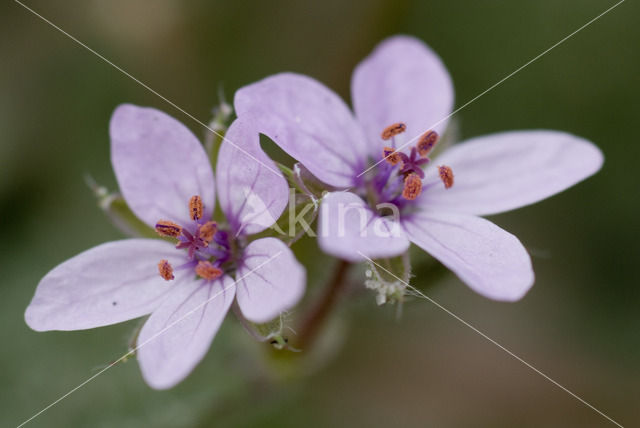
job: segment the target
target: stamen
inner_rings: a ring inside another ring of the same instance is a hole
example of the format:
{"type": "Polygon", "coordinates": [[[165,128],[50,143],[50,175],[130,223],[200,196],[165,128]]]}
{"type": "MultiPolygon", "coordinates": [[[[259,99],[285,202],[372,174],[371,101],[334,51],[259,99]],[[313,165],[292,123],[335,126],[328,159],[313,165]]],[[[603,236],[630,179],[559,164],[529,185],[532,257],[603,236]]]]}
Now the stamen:
{"type": "Polygon", "coordinates": [[[406,125],[403,123],[399,122],[391,125],[387,127],[382,131],[381,135],[382,139],[386,141],[399,134],[404,132],[406,129],[406,125]]]}
{"type": "Polygon", "coordinates": [[[402,162],[402,159],[400,155],[400,152],[396,152],[393,148],[388,147],[384,147],[383,152],[383,156],[386,161],[392,165],[396,165],[402,162]]]}
{"type": "Polygon", "coordinates": [[[454,175],[452,169],[448,166],[439,166],[439,173],[440,177],[444,184],[446,189],[448,189],[452,187],[454,183],[454,175]]]}
{"type": "Polygon", "coordinates": [[[169,262],[165,259],[162,259],[158,264],[158,270],[160,274],[161,277],[167,281],[173,280],[175,278],[173,274],[173,269],[169,262]]]}
{"type": "Polygon", "coordinates": [[[217,231],[217,222],[209,221],[200,227],[199,232],[199,236],[204,242],[211,243],[215,234],[217,231]]]}
{"type": "Polygon", "coordinates": [[[439,138],[438,132],[430,130],[421,136],[416,145],[418,151],[421,157],[426,157],[436,144],[439,138]]]}
{"type": "Polygon", "coordinates": [[[177,224],[173,222],[166,220],[159,220],[155,227],[156,232],[161,236],[178,238],[182,232],[182,228],[177,224]]]}
{"type": "Polygon", "coordinates": [[[422,190],[422,182],[419,176],[414,173],[410,173],[405,177],[404,182],[404,188],[402,194],[403,197],[408,200],[415,200],[420,194],[422,190]]]}
{"type": "Polygon", "coordinates": [[[208,261],[199,261],[195,269],[196,274],[205,279],[209,280],[213,280],[220,277],[223,272],[208,261]]]}
{"type": "Polygon", "coordinates": [[[189,207],[190,215],[193,220],[198,220],[202,218],[203,204],[200,196],[196,195],[192,196],[189,203],[189,207]]]}

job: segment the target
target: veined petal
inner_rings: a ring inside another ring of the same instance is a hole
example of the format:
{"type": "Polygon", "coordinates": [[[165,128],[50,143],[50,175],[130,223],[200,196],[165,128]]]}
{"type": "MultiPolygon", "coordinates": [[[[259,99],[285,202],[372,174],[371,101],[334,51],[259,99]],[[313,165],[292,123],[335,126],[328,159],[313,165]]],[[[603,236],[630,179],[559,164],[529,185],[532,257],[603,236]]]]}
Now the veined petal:
{"type": "Polygon", "coordinates": [[[261,149],[259,139],[259,134],[251,124],[238,118],[231,125],[226,134],[218,155],[216,174],[219,201],[234,234],[255,234],[271,226],[277,221],[288,202],[288,187],[286,181],[275,164],[261,149]]]}
{"type": "Polygon", "coordinates": [[[371,154],[378,158],[384,145],[380,135],[385,127],[400,122],[406,124],[406,131],[395,138],[398,146],[432,129],[443,134],[448,121],[444,120],[452,111],[454,99],[454,89],[449,73],[438,55],[420,40],[406,36],[394,36],[383,41],[354,70],[351,86],[353,104],[357,119],[362,125],[369,141],[371,154]]]}
{"type": "Polygon", "coordinates": [[[463,214],[435,213],[425,211],[404,219],[403,224],[411,241],[426,251],[445,265],[473,290],[486,297],[497,300],[514,301],[523,297],[533,284],[534,276],[529,255],[516,237],[488,221],[479,217],[463,214]]]}
{"type": "Polygon", "coordinates": [[[332,91],[312,78],[292,73],[283,73],[272,76],[240,89],[236,93],[234,103],[238,117],[248,116],[258,131],[268,136],[290,155],[302,163],[319,179],[333,186],[346,187],[354,184],[354,177],[365,169],[367,158],[367,149],[363,132],[345,103],[332,91]]]}
{"type": "Polygon", "coordinates": [[[332,192],[323,198],[320,209],[318,233],[318,242],[321,249],[331,255],[353,262],[366,260],[365,256],[371,258],[377,258],[397,256],[407,250],[410,244],[400,224],[373,212],[359,196],[349,192],[332,192]]]}
{"type": "Polygon", "coordinates": [[[536,130],[506,132],[477,137],[452,147],[436,159],[433,164],[450,166],[455,176],[455,184],[447,190],[439,181],[437,168],[431,168],[427,171],[426,186],[420,202],[426,207],[435,207],[446,211],[485,215],[506,211],[537,202],[564,190],[598,171],[603,163],[603,155],[595,145],[581,138],[559,131],[536,130]]]}
{"type": "Polygon", "coordinates": [[[158,307],[174,284],[161,278],[158,271],[158,262],[163,259],[173,262],[182,262],[183,258],[171,244],[160,240],[140,239],[132,239],[106,243],[88,250],[70,259],[53,269],[40,281],[30,305],[26,308],[25,321],[35,331],[60,330],[76,330],[93,328],[120,322],[146,315],[158,307]]]}
{"type": "Polygon", "coordinates": [[[292,308],[304,294],[306,279],[306,272],[304,268],[296,259],[292,251],[281,241],[275,238],[263,238],[252,242],[245,248],[243,256],[244,262],[238,269],[236,274],[237,286],[237,298],[238,304],[244,317],[253,322],[260,323],[272,320],[282,312],[292,308]]]}
{"type": "Polygon", "coordinates": [[[162,306],[153,312],[143,327],[138,338],[138,359],[144,379],[154,389],[168,389],[180,382],[190,373],[206,354],[233,300],[235,292],[235,282],[226,275],[215,281],[207,282],[200,279],[186,278],[177,284],[162,306]]]}
{"type": "Polygon", "coordinates": [[[110,125],[112,164],[123,196],[134,213],[153,228],[158,219],[165,219],[186,225],[190,220],[188,207],[189,199],[195,195],[201,196],[204,206],[204,218],[210,218],[214,208],[214,198],[215,194],[213,174],[208,158],[201,144],[191,131],[175,119],[160,111],[152,108],[143,108],[123,103],[114,111],[110,125]]]}

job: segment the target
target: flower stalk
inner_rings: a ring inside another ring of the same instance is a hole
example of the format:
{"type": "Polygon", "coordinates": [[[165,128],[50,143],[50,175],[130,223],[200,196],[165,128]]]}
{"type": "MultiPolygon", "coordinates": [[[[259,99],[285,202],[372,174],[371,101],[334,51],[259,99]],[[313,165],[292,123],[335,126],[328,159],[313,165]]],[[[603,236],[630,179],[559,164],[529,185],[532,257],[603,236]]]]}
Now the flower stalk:
{"type": "Polygon", "coordinates": [[[331,279],[324,291],[324,294],[315,303],[311,308],[301,323],[296,341],[296,347],[304,351],[309,349],[313,343],[331,311],[337,302],[341,292],[347,283],[346,279],[350,263],[341,259],[335,268],[331,279]]]}

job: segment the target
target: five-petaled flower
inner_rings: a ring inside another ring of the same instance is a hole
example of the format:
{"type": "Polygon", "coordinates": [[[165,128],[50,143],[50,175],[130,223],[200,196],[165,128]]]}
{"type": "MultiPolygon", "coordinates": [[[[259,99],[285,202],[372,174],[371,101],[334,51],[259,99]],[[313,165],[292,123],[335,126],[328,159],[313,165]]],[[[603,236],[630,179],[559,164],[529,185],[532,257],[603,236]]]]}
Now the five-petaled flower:
{"type": "Polygon", "coordinates": [[[499,213],[539,201],[571,186],[596,172],[602,165],[602,154],[592,143],[567,133],[545,130],[504,132],[475,138],[452,147],[439,156],[436,165],[421,169],[429,163],[428,154],[446,127],[454,102],[453,86],[447,70],[437,55],[420,41],[410,37],[396,36],[382,42],[355,70],[352,77],[351,93],[355,116],[335,93],[309,77],[288,73],[275,75],[241,89],[236,93],[234,102],[239,118],[245,118],[328,185],[347,190],[331,192],[323,198],[319,221],[319,245],[328,253],[352,261],[395,256],[405,252],[411,241],[438,259],[478,293],[497,300],[518,300],[533,284],[534,277],[529,255],[516,237],[479,216],[499,213]],[[374,209],[381,203],[395,205],[401,214],[399,224],[381,216],[374,209]],[[415,140],[415,148],[404,147],[415,140]]]}
{"type": "Polygon", "coordinates": [[[287,205],[288,190],[286,182],[259,146],[259,135],[239,119],[232,124],[220,149],[216,171],[217,196],[228,223],[226,230],[212,220],[215,198],[214,177],[207,155],[197,139],[186,127],[171,117],[154,109],[122,104],[114,113],[110,125],[112,162],[122,194],[134,213],[163,237],[177,240],[177,245],[160,239],[130,239],[102,244],[78,255],[56,267],[42,279],[25,314],[27,325],[38,331],[87,329],[125,321],[152,313],[138,336],[138,357],[144,378],[154,388],[169,388],[185,378],[204,356],[235,297],[239,314],[256,323],[269,321],[296,304],[304,292],[305,271],[285,244],[273,237],[249,241],[248,237],[269,227],[287,205]],[[248,195],[260,200],[262,212],[256,212],[256,204],[247,204],[248,195]],[[242,150],[228,141],[242,143],[242,150]]]}

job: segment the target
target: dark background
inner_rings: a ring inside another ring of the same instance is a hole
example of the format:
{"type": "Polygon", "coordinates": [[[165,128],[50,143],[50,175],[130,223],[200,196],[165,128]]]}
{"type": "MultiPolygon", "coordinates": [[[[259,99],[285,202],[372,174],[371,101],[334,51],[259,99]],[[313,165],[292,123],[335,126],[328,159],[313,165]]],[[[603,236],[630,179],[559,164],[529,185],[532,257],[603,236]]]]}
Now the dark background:
{"type": "MultiPolygon", "coordinates": [[[[640,104],[638,4],[627,1],[457,114],[462,138],[509,129],[546,128],[572,132],[595,142],[605,154],[605,165],[597,175],[562,194],[527,208],[491,219],[518,236],[531,252],[538,281],[523,301],[511,304],[492,302],[470,291],[450,273],[436,285],[419,276],[413,282],[427,288],[430,296],[623,425],[634,426],[640,421],[639,221],[638,160],[640,156],[637,126],[640,104]]],[[[376,308],[373,294],[363,293],[343,305],[331,328],[336,353],[313,374],[295,381],[267,383],[259,350],[230,317],[204,361],[187,380],[171,391],[155,392],[143,384],[136,361],[119,364],[34,420],[31,426],[153,427],[198,426],[613,426],[608,421],[425,300],[406,303],[403,317],[397,321],[392,307],[376,308]]],[[[204,122],[209,120],[221,84],[230,100],[235,89],[273,73],[289,70],[314,76],[347,99],[352,68],[382,39],[397,32],[415,35],[433,47],[443,59],[454,80],[458,107],[614,4],[609,1],[337,1],[30,1],[25,3],[204,122]]],[[[22,316],[40,278],[60,262],[99,243],[121,237],[98,208],[82,177],[87,173],[114,190],[115,182],[109,160],[108,120],[115,106],[124,102],[153,106],[174,115],[201,137],[205,129],[14,2],[3,2],[0,14],[0,228],[0,426],[15,426],[126,352],[127,340],[137,321],[88,331],[35,333],[26,326],[22,316]]],[[[329,261],[312,257],[314,242],[300,243],[301,258],[309,263],[311,296],[331,267],[329,261]]],[[[413,267],[420,271],[421,256],[413,267]]]]}

